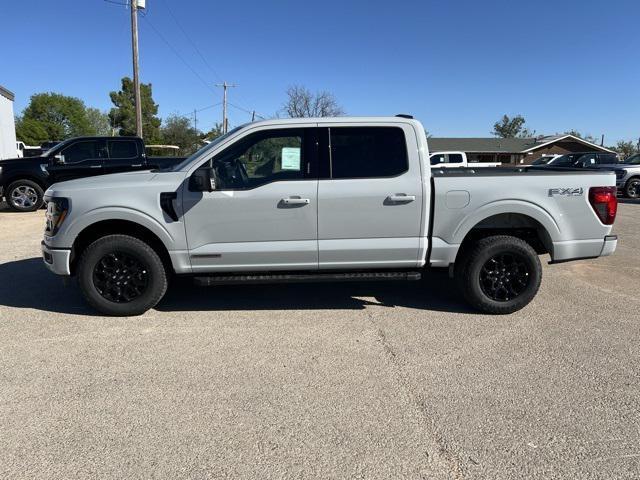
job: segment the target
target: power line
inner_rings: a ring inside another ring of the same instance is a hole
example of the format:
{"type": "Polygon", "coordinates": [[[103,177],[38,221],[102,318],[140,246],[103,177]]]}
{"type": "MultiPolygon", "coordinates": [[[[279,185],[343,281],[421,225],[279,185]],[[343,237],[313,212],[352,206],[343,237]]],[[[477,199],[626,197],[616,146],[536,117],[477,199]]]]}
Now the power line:
{"type": "MultiPolygon", "coordinates": [[[[174,22],[182,32],[194,49],[205,65],[214,75],[220,82],[224,83],[224,81],[217,71],[213,68],[191,37],[187,32],[182,26],[173,12],[166,0],[162,2],[165,6],[169,14],[172,18],[174,22]]],[[[244,110],[251,114],[253,111],[244,110]]],[[[240,93],[239,97],[242,99],[244,98],[240,93]]],[[[265,118],[260,115],[257,115],[263,118],[265,118]]]]}
{"type": "Polygon", "coordinates": [[[234,104],[230,102],[228,102],[228,106],[229,105],[248,114],[253,115],[262,119],[265,119],[265,117],[254,110],[249,110],[243,107],[234,104]]]}
{"type": "Polygon", "coordinates": [[[166,0],[163,0],[163,3],[175,23],[182,32],[189,42],[193,47],[204,63],[214,75],[218,80],[223,81],[222,78],[215,69],[211,66],[195,43],[185,30],[181,25],[174,14],[166,0]]]}
{"type": "Polygon", "coordinates": [[[193,68],[168,41],[160,32],[159,30],[155,28],[148,18],[146,16],[143,17],[145,21],[159,37],[173,52],[183,63],[203,84],[207,88],[211,91],[215,93],[215,91],[207,81],[193,68]]]}

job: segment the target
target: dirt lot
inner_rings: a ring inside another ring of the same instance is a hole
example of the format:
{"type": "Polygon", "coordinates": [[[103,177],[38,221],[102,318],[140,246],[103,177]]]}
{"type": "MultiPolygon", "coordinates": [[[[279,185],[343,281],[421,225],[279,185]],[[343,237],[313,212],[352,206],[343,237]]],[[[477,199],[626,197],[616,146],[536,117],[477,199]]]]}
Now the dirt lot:
{"type": "Polygon", "coordinates": [[[472,478],[640,478],[640,205],[623,204],[615,228],[621,239],[613,257],[545,267],[541,292],[531,305],[515,315],[499,317],[478,315],[464,306],[445,274],[411,284],[361,284],[196,288],[186,281],[177,281],[157,309],[137,318],[99,317],[86,308],[74,283],[67,288],[41,264],[39,249],[44,213],[18,214],[0,210],[0,478],[472,478]]]}

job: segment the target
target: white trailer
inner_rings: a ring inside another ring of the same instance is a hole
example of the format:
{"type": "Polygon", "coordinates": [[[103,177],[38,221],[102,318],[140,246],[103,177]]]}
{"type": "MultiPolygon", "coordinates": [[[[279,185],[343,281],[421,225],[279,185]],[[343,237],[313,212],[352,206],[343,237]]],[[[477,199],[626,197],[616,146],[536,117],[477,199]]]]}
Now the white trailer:
{"type": "Polygon", "coordinates": [[[18,156],[16,138],[14,112],[13,108],[14,94],[0,85],[0,160],[10,158],[14,158],[18,156]]]}

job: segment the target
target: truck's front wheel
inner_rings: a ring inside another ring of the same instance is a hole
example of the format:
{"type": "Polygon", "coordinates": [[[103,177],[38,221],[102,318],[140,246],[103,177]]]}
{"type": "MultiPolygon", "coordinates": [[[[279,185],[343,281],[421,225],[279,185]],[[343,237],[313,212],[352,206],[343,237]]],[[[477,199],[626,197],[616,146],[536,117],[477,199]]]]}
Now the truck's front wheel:
{"type": "Polygon", "coordinates": [[[37,210],[43,205],[44,201],[43,199],[44,195],[43,189],[36,183],[30,180],[18,180],[11,183],[8,187],[5,193],[7,204],[12,210],[20,212],[29,212],[37,210]]]}
{"type": "Polygon", "coordinates": [[[471,305],[481,311],[494,314],[508,314],[521,309],[533,299],[537,292],[541,282],[542,270],[539,259],[534,249],[524,241],[512,236],[501,235],[483,238],[468,249],[456,267],[456,277],[465,298],[471,305]]]}
{"type": "Polygon", "coordinates": [[[109,235],[95,241],[85,249],[81,256],[78,266],[78,280],[80,288],[88,303],[97,310],[108,315],[121,316],[140,315],[157,304],[166,292],[167,286],[167,275],[162,261],[158,255],[148,244],[137,238],[125,235],[109,235]]]}

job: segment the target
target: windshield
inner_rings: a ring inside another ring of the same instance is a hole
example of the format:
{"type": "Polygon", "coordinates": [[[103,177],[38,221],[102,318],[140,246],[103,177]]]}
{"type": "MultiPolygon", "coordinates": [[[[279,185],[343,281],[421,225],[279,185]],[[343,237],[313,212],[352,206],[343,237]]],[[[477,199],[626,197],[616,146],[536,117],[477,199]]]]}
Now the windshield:
{"type": "Polygon", "coordinates": [[[546,156],[544,156],[532,162],[532,165],[544,165],[550,162],[554,157],[546,156]]]}
{"type": "Polygon", "coordinates": [[[41,156],[47,156],[54,151],[59,151],[67,145],[72,141],[76,140],[76,138],[71,138],[56,144],[52,146],[48,149],[47,150],[42,152],[41,156]]]}
{"type": "Polygon", "coordinates": [[[639,165],[640,165],[640,154],[635,154],[628,158],[623,162],[624,164],[639,165]]]}
{"type": "Polygon", "coordinates": [[[201,148],[181,162],[172,167],[169,171],[179,171],[183,169],[187,166],[198,157],[213,149],[220,143],[236,132],[243,128],[246,125],[241,125],[216,138],[208,144],[201,148]]]}

